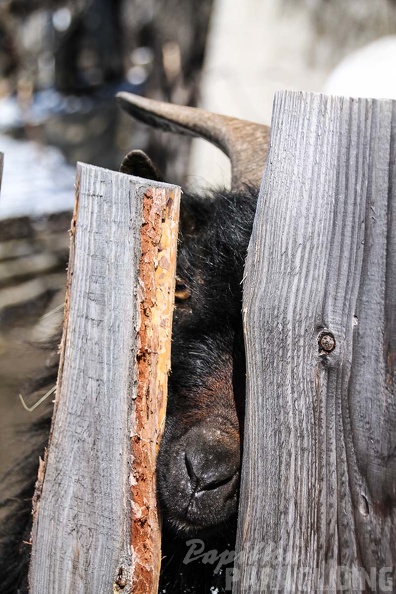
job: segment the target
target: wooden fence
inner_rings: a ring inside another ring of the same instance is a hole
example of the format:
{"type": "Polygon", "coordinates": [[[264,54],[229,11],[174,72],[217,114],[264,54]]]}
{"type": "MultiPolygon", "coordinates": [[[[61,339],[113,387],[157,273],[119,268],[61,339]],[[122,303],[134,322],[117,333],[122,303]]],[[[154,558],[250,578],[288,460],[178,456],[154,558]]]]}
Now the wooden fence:
{"type": "Polygon", "coordinates": [[[237,553],[242,561],[235,568],[233,593],[277,591],[285,592],[344,591],[395,591],[390,585],[396,566],[396,205],[396,101],[387,100],[349,99],[283,91],[275,97],[270,148],[246,265],[243,302],[248,384],[237,553]],[[251,558],[258,547],[261,555],[252,563],[251,558]]]}
{"type": "Polygon", "coordinates": [[[29,581],[31,594],[70,592],[84,594],[104,592],[154,592],[157,588],[160,563],[160,538],[155,496],[155,457],[165,416],[167,375],[169,370],[171,325],[176,254],[178,210],[180,190],[176,187],[149,181],[81,164],[77,173],[76,207],[73,219],[64,329],[54,417],[48,453],[40,469],[35,498],[32,557],[29,581]]]}
{"type": "MultiPolygon", "coordinates": [[[[270,149],[246,265],[243,303],[248,385],[236,563],[227,585],[236,593],[320,591],[391,591],[396,563],[396,398],[395,379],[396,309],[396,101],[356,100],[282,91],[275,98],[270,149]]],[[[66,317],[54,421],[45,471],[39,475],[30,579],[32,594],[135,592],[156,592],[159,557],[151,461],[148,480],[139,476],[139,441],[150,439],[152,460],[163,419],[164,400],[153,416],[155,424],[150,437],[137,431],[139,400],[149,391],[163,395],[168,362],[178,195],[178,188],[80,165],[72,237],[66,317]],[[136,330],[140,319],[141,328],[166,330],[162,361],[148,359],[159,350],[146,344],[136,330]],[[141,216],[148,207],[144,197],[158,209],[145,215],[143,229],[156,218],[167,223],[161,238],[170,237],[167,248],[154,229],[141,240],[141,216]],[[164,314],[156,312],[145,325],[145,315],[154,303],[153,294],[165,294],[164,314]],[[156,250],[169,250],[144,259],[149,238],[156,250]],[[162,380],[148,380],[147,364],[161,373],[162,380]],[[149,484],[146,504],[142,501],[142,483],[149,484]],[[136,523],[145,524],[151,531],[137,533],[136,523]],[[142,263],[156,263],[150,270],[142,268],[142,263]]]]}

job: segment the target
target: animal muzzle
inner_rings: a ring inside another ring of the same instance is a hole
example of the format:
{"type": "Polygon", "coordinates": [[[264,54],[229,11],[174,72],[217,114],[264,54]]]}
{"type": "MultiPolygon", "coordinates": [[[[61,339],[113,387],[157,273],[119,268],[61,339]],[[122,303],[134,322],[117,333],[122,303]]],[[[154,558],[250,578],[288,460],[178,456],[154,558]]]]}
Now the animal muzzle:
{"type": "Polygon", "coordinates": [[[236,512],[239,483],[240,455],[239,434],[234,430],[221,429],[223,423],[218,419],[212,419],[211,425],[207,423],[190,428],[183,436],[167,446],[160,454],[158,477],[158,488],[165,521],[179,533],[187,535],[208,532],[224,523],[236,512]]]}

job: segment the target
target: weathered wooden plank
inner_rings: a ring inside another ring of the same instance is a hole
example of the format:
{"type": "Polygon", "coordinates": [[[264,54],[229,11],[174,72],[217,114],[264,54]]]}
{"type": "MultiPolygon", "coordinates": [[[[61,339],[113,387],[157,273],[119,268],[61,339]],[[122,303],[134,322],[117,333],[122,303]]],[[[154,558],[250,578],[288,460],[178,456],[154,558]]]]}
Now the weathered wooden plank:
{"type": "Polygon", "coordinates": [[[236,566],[234,592],[313,592],[324,587],[329,591],[395,591],[396,543],[396,390],[395,385],[396,301],[396,102],[389,100],[358,100],[301,93],[281,92],[275,97],[270,150],[247,260],[244,287],[244,312],[248,386],[237,554],[241,555],[236,566]],[[334,337],[335,349],[326,351],[330,344],[334,337]],[[322,332],[331,335],[321,342],[322,332]]]}
{"type": "Polygon", "coordinates": [[[4,286],[12,284],[16,282],[36,277],[40,275],[47,274],[59,268],[59,260],[55,253],[43,252],[28,256],[0,262],[0,286],[4,286]]]}
{"type": "Polygon", "coordinates": [[[0,237],[1,241],[5,241],[20,238],[25,238],[33,236],[32,222],[28,216],[24,216],[13,219],[0,219],[0,237]]]}
{"type": "Polygon", "coordinates": [[[155,592],[160,556],[158,545],[159,526],[153,496],[155,481],[153,462],[165,407],[166,375],[168,370],[173,283],[179,195],[179,188],[80,164],[77,176],[76,207],[73,220],[65,321],[53,426],[47,457],[39,476],[34,513],[32,560],[29,579],[31,594],[53,593],[96,594],[115,592],[155,592]],[[150,432],[142,435],[137,410],[143,405],[147,418],[155,420],[150,432]],[[152,371],[152,391],[141,383],[141,366],[137,359],[152,371]],[[136,462],[136,447],[144,439],[146,468],[139,468],[136,462]],[[150,353],[142,335],[142,327],[152,340],[150,353]],[[146,263],[145,278],[138,278],[142,263],[146,263]],[[133,525],[143,524],[144,532],[137,535],[133,525]],[[143,206],[145,211],[145,220],[142,228],[143,206]]]}
{"type": "Polygon", "coordinates": [[[32,240],[17,239],[0,242],[0,263],[4,260],[9,260],[22,258],[39,252],[46,251],[54,253],[63,257],[65,253],[68,254],[69,240],[69,236],[67,232],[57,234],[53,233],[49,233],[41,234],[32,240]]]}

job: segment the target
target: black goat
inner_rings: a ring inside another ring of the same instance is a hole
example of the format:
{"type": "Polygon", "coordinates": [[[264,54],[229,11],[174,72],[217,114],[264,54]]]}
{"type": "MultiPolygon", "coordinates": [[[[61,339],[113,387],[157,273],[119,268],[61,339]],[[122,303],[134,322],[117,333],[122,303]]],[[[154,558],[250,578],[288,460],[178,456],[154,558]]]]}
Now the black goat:
{"type": "MultiPolygon", "coordinates": [[[[202,558],[191,563],[183,563],[188,552],[185,542],[194,537],[202,538],[206,551],[216,549],[220,554],[234,546],[240,461],[240,438],[243,422],[245,386],[245,363],[241,311],[243,266],[252,227],[258,191],[258,186],[248,185],[238,178],[237,190],[217,191],[204,195],[184,194],[182,199],[180,236],[177,266],[176,302],[172,338],[172,372],[169,379],[169,394],[166,424],[157,464],[158,490],[164,521],[163,553],[164,559],[161,575],[160,592],[209,593],[213,587],[224,591],[224,576],[213,556],[202,566],[202,558]]],[[[47,404],[47,409],[34,431],[31,453],[13,471],[13,480],[20,485],[19,498],[7,503],[8,512],[0,532],[0,591],[8,594],[27,593],[27,572],[30,552],[31,504],[37,472],[38,457],[42,454],[49,431],[52,411],[47,404]]],[[[174,115],[159,113],[157,103],[124,95],[123,101],[134,115],[164,128],[176,129],[204,135],[227,149],[234,163],[237,154],[228,148],[233,136],[225,124],[221,127],[220,139],[210,134],[197,129],[174,115]]],[[[133,151],[124,161],[120,171],[153,179],[161,179],[148,157],[141,152],[133,151]]],[[[53,361],[33,388],[51,386],[56,382],[57,361],[53,361]]],[[[256,139],[263,143],[268,132],[265,127],[256,127],[256,139]]],[[[264,143],[261,147],[261,169],[265,155],[264,143]]],[[[199,112],[186,107],[189,117],[199,112]]],[[[257,184],[261,172],[250,177],[257,184]]],[[[243,125],[252,131],[253,124],[248,123],[243,125]]],[[[219,126],[219,119],[208,124],[219,126]]],[[[208,118],[221,118],[209,113],[208,118]]]]}

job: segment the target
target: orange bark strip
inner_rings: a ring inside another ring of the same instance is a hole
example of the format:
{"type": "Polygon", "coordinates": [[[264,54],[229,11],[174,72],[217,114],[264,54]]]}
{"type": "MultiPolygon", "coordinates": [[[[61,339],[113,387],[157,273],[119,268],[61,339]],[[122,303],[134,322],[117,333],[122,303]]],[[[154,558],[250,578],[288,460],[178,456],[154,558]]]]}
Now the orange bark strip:
{"type": "Polygon", "coordinates": [[[152,188],[146,191],[143,202],[143,222],[141,234],[141,258],[139,271],[140,313],[137,360],[138,370],[138,391],[135,403],[135,413],[132,430],[132,461],[131,483],[132,517],[131,543],[133,550],[134,566],[132,570],[132,593],[152,594],[157,592],[161,557],[161,527],[156,498],[156,482],[155,471],[156,457],[165,421],[167,393],[167,381],[170,365],[171,330],[174,296],[174,286],[180,193],[174,189],[152,188]]]}

